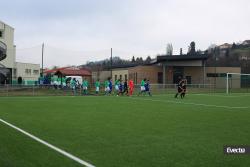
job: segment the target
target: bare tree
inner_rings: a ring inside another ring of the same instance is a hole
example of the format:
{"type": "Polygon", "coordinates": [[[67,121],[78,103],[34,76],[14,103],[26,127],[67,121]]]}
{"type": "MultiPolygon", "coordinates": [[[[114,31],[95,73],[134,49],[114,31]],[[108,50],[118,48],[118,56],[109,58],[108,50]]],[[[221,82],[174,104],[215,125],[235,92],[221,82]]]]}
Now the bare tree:
{"type": "Polygon", "coordinates": [[[171,56],[173,55],[173,47],[171,43],[168,43],[166,49],[166,55],[171,56]]]}

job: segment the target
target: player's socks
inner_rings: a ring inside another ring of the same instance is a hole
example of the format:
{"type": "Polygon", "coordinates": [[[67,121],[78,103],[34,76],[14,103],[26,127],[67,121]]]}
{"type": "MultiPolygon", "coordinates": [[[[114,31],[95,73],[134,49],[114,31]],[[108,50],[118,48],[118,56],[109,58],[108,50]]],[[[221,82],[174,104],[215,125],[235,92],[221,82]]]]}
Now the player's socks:
{"type": "Polygon", "coordinates": [[[178,93],[176,93],[175,98],[179,97],[178,96],[178,93]]]}

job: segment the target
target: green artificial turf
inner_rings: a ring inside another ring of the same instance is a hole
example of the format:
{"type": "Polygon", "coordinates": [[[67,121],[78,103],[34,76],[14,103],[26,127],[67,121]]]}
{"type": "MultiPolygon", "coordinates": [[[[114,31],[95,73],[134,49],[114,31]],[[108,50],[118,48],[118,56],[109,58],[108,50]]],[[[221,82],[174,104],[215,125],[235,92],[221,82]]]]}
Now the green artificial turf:
{"type": "MultiPolygon", "coordinates": [[[[237,94],[226,96],[225,94],[201,95],[194,95],[190,94],[184,99],[174,99],[172,95],[165,95],[149,97],[118,97],[114,96],[108,97],[104,96],[96,97],[92,96],[82,97],[0,97],[0,118],[78,157],[98,167],[184,167],[188,166],[207,167],[237,166],[246,167],[250,166],[250,155],[224,155],[223,150],[223,145],[250,145],[250,95],[237,94]]],[[[64,167],[80,165],[15,130],[0,122],[0,167],[20,167],[57,166],[64,167]]]]}

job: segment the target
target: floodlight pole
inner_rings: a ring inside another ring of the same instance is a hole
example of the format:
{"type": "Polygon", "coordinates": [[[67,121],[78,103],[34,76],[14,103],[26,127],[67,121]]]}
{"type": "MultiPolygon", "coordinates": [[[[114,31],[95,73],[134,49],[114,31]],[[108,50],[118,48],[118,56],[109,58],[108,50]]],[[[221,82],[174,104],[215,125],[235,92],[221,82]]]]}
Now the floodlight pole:
{"type": "Polygon", "coordinates": [[[41,73],[43,77],[43,72],[44,72],[43,70],[44,66],[43,68],[43,63],[44,59],[43,61],[44,55],[44,42],[42,45],[42,72],[41,73]]]}
{"type": "Polygon", "coordinates": [[[111,49],[111,56],[110,63],[111,75],[111,80],[112,78],[112,67],[113,62],[112,58],[113,60],[112,53],[112,47],[111,49]]]}
{"type": "Polygon", "coordinates": [[[226,80],[226,90],[227,88],[226,92],[228,95],[229,91],[229,80],[228,82],[229,73],[227,73],[226,80]]]}

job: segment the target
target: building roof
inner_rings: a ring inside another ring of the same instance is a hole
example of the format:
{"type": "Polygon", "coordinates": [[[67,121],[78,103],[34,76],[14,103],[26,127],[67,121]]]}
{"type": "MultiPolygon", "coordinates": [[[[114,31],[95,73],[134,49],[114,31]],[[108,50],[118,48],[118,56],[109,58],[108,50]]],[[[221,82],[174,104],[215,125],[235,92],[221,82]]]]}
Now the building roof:
{"type": "Polygon", "coordinates": [[[209,56],[205,54],[202,54],[198,55],[178,55],[166,56],[168,55],[157,56],[156,60],[153,62],[151,63],[155,64],[153,63],[158,63],[166,61],[185,61],[200,60],[206,60],[208,57],[209,56]]]}
{"type": "Polygon", "coordinates": [[[0,20],[0,23],[5,25],[13,29],[15,29],[13,27],[0,20]]]}
{"type": "Polygon", "coordinates": [[[45,70],[44,73],[48,74],[55,73],[60,70],[62,70],[70,67],[61,67],[63,68],[58,68],[49,70],[45,70]]]}
{"type": "Polygon", "coordinates": [[[86,69],[74,67],[62,67],[64,68],[59,68],[51,70],[48,70],[43,73],[45,73],[50,74],[48,73],[52,74],[50,73],[57,75],[72,76],[90,76],[92,75],[90,71],[86,69]]]}

